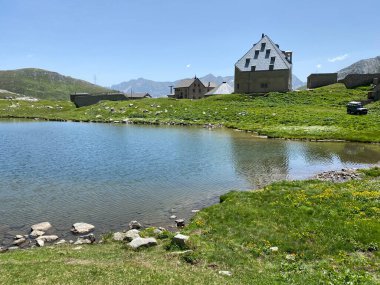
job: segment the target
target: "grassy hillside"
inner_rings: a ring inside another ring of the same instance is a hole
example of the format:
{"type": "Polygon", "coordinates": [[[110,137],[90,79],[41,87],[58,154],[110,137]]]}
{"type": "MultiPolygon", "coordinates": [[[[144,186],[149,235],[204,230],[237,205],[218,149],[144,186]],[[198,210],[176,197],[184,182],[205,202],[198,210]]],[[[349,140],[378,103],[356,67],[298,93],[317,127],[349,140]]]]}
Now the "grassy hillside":
{"type": "Polygon", "coordinates": [[[69,94],[75,92],[109,92],[110,90],[90,83],[85,81],[76,79],[66,76],[61,75],[55,72],[52,72],[40,69],[27,68],[25,69],[12,70],[4,71],[0,71],[0,89],[4,89],[16,93],[22,94],[22,95],[34,97],[42,99],[65,100],[69,100],[69,94]]]}
{"type": "MultiPolygon", "coordinates": [[[[191,236],[188,245],[190,251],[180,254],[181,249],[170,244],[170,239],[162,236],[157,247],[134,252],[123,244],[109,241],[99,245],[77,247],[69,245],[0,254],[0,284],[7,284],[265,284],[380,284],[380,222],[380,210],[379,206],[380,192],[380,168],[375,168],[366,171],[362,180],[352,181],[338,184],[316,181],[296,181],[275,183],[259,191],[233,192],[223,196],[220,204],[205,209],[198,213],[182,232],[191,236]],[[221,275],[218,271],[230,271],[232,276],[221,275]]],[[[153,231],[148,228],[143,234],[151,236],[153,231]]]]}
{"type": "Polygon", "coordinates": [[[352,141],[371,142],[380,142],[380,129],[377,123],[380,119],[380,102],[372,103],[366,106],[369,110],[369,114],[364,116],[346,115],[346,103],[352,100],[364,100],[367,96],[367,91],[365,87],[351,90],[347,90],[341,83],[309,91],[307,90],[285,93],[271,93],[264,97],[244,95],[221,95],[199,100],[177,100],[164,98],[123,101],[119,102],[105,101],[98,104],[77,109],[69,102],[58,102],[44,101],[36,103],[20,102],[16,104],[12,101],[0,100],[0,117],[9,117],[42,118],[56,120],[72,120],[105,122],[126,121],[138,123],[163,124],[191,124],[195,125],[212,124],[252,131],[272,137],[307,139],[340,139],[352,141]]]}

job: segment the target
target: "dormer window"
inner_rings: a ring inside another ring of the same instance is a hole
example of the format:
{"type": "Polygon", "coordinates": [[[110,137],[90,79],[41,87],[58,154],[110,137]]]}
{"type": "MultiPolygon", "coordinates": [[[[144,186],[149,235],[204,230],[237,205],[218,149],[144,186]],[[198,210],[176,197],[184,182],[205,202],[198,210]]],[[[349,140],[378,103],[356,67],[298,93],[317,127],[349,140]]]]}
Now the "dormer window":
{"type": "Polygon", "coordinates": [[[264,51],[266,46],[266,43],[261,43],[261,51],[264,51]]]}
{"type": "Polygon", "coordinates": [[[255,50],[254,60],[255,59],[257,59],[259,55],[259,50],[255,50]]]}
{"type": "Polygon", "coordinates": [[[246,69],[249,65],[250,63],[250,58],[246,58],[245,65],[246,69]]]}
{"type": "Polygon", "coordinates": [[[266,50],[265,58],[269,58],[271,50],[269,49],[266,50]]]}
{"type": "Polygon", "coordinates": [[[275,57],[271,57],[270,64],[274,64],[275,62],[275,57]]]}

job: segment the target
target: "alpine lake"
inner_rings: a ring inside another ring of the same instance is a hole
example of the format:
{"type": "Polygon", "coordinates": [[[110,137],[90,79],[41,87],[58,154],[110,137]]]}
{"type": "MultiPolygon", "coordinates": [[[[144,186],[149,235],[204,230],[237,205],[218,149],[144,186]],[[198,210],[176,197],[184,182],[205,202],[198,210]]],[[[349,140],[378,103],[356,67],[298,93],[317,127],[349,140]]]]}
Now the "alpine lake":
{"type": "Polygon", "coordinates": [[[189,220],[196,210],[219,202],[219,196],[232,190],[248,190],[261,188],[270,183],[281,180],[306,179],[324,171],[366,167],[380,162],[380,145],[345,142],[311,142],[257,138],[254,134],[226,129],[210,129],[192,127],[132,126],[134,125],[10,120],[1,120],[0,128],[0,245],[9,245],[16,234],[28,234],[31,225],[48,220],[53,226],[52,232],[65,239],[74,239],[70,233],[71,225],[79,221],[96,225],[95,234],[100,235],[107,232],[125,230],[131,220],[138,220],[144,227],[152,226],[175,227],[172,215],[189,220]]]}

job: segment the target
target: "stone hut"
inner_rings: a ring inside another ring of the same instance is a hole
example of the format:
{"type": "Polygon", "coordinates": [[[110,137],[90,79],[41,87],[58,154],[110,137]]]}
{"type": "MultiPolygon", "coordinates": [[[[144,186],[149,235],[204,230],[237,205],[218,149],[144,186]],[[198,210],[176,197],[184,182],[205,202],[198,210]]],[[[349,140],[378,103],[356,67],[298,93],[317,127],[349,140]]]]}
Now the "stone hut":
{"type": "Polygon", "coordinates": [[[338,74],[336,73],[317,73],[313,74],[310,74],[307,78],[307,88],[311,89],[325,86],[337,83],[338,79],[338,74]]]}
{"type": "Polygon", "coordinates": [[[186,79],[181,81],[175,86],[174,91],[174,96],[170,96],[179,99],[199,99],[204,97],[206,93],[210,91],[217,86],[216,85],[216,84],[212,82],[204,82],[195,76],[194,79],[186,79]]]}
{"type": "Polygon", "coordinates": [[[280,50],[279,45],[275,44],[267,35],[262,34],[262,38],[235,64],[235,93],[256,93],[279,92],[286,92],[292,90],[292,52],[280,50]]]}

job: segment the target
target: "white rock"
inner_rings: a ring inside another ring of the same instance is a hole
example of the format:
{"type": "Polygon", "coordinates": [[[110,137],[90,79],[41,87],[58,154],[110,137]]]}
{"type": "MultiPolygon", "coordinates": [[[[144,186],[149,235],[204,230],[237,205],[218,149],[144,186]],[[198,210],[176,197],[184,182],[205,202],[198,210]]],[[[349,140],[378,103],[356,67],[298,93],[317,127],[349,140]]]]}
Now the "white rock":
{"type": "Polygon", "coordinates": [[[127,237],[127,233],[117,232],[113,234],[113,240],[118,241],[122,241],[126,239],[127,237]]]}
{"type": "Polygon", "coordinates": [[[17,246],[12,246],[14,247],[9,247],[8,250],[12,251],[10,250],[14,250],[21,249],[17,246]]]}
{"type": "Polygon", "coordinates": [[[195,209],[190,212],[194,213],[198,213],[200,210],[195,209]]]}
{"type": "Polygon", "coordinates": [[[43,235],[46,233],[43,231],[38,230],[34,230],[30,233],[30,237],[35,238],[43,235]]]}
{"type": "Polygon", "coordinates": [[[91,231],[96,227],[90,224],[86,223],[79,222],[81,223],[77,223],[73,224],[71,231],[74,233],[87,233],[91,231]]]}
{"type": "Polygon", "coordinates": [[[95,242],[95,236],[93,234],[89,234],[89,235],[82,236],[78,238],[76,242],[73,244],[76,245],[87,244],[91,244],[95,242]]]}
{"type": "Polygon", "coordinates": [[[20,239],[25,237],[22,235],[16,235],[14,239],[20,239]]]}
{"type": "Polygon", "coordinates": [[[26,241],[27,240],[23,237],[14,241],[13,242],[12,244],[15,245],[19,246],[20,245],[26,241]]]}
{"type": "Polygon", "coordinates": [[[186,246],[186,242],[187,242],[189,238],[190,237],[185,235],[179,234],[177,234],[177,235],[173,237],[172,241],[179,246],[182,247],[186,246]]]}
{"type": "Polygon", "coordinates": [[[176,219],[178,217],[176,215],[172,215],[171,214],[170,219],[176,219]]]}
{"type": "Polygon", "coordinates": [[[128,244],[131,248],[136,249],[140,248],[141,247],[148,247],[157,245],[157,240],[154,238],[141,238],[141,237],[133,240],[128,244]]]}
{"type": "Polygon", "coordinates": [[[133,229],[128,231],[124,234],[126,234],[126,238],[125,239],[129,241],[131,241],[137,238],[141,238],[140,237],[139,233],[140,231],[136,229],[133,229]]]}
{"type": "Polygon", "coordinates": [[[45,240],[39,239],[36,240],[37,246],[42,247],[43,247],[45,242],[43,241],[45,240]]]}
{"type": "Polygon", "coordinates": [[[270,250],[273,252],[278,252],[278,249],[280,248],[276,247],[270,247],[270,250]]]}
{"type": "Polygon", "coordinates": [[[183,219],[178,219],[176,220],[175,221],[175,222],[178,228],[179,227],[184,227],[185,225],[185,220],[183,219]]]}
{"type": "Polygon", "coordinates": [[[154,231],[154,234],[158,235],[162,233],[163,231],[157,228],[155,229],[154,229],[153,233],[154,231]]]}
{"type": "Polygon", "coordinates": [[[53,226],[48,222],[41,222],[43,223],[39,223],[32,226],[31,229],[32,231],[37,230],[41,231],[45,231],[45,232],[53,226]]]}
{"type": "Polygon", "coordinates": [[[232,276],[232,273],[229,271],[219,271],[218,273],[222,275],[228,276],[232,276]]]}
{"type": "Polygon", "coordinates": [[[135,221],[131,221],[129,224],[129,228],[132,229],[140,229],[142,226],[139,222],[135,221]]]}
{"type": "Polygon", "coordinates": [[[79,250],[83,248],[80,246],[75,247],[73,249],[75,250],[79,250]]]}
{"type": "Polygon", "coordinates": [[[41,240],[45,242],[51,242],[57,240],[59,237],[55,235],[45,235],[47,236],[42,235],[44,236],[39,236],[36,240],[36,241],[41,240]]]}

